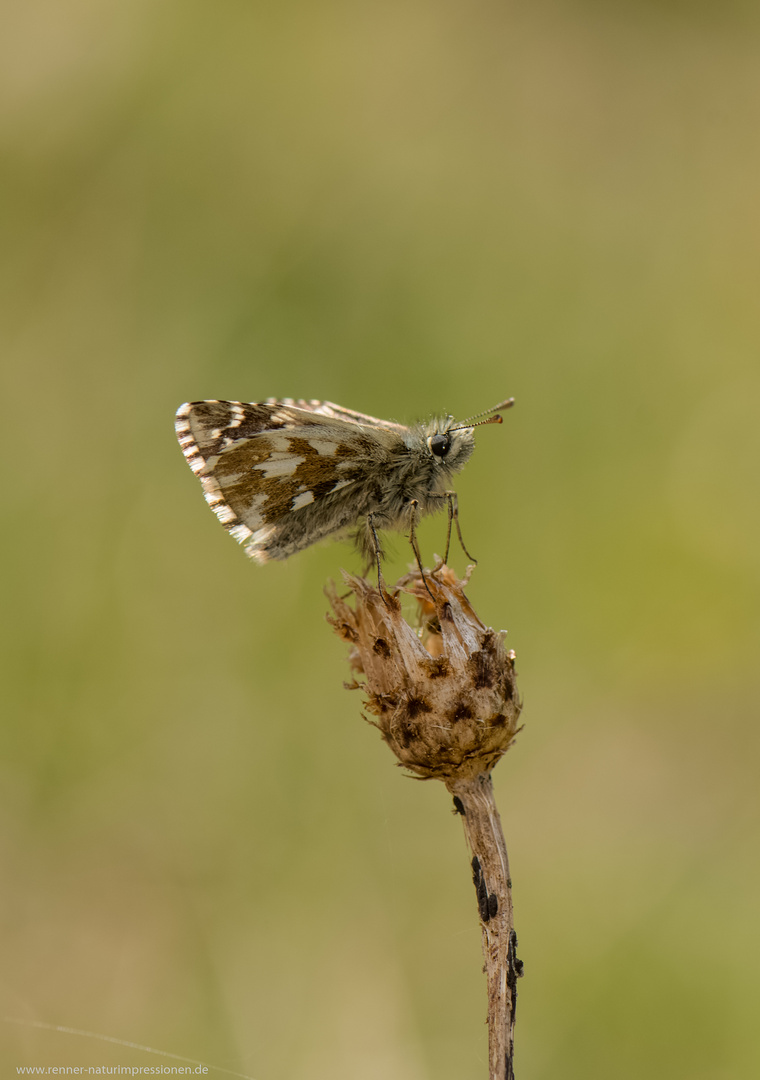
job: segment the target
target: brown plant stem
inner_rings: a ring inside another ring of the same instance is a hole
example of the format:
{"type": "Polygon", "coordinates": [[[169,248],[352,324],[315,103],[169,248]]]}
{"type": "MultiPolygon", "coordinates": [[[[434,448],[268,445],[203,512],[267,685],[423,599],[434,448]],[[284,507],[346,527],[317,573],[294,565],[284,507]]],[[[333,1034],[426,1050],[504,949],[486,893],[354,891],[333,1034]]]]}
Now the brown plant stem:
{"type": "Polygon", "coordinates": [[[478,903],[488,996],[489,1080],[514,1080],[514,1035],[517,991],[516,982],[522,971],[522,964],[517,958],[508,856],[500,818],[495,802],[491,777],[489,773],[470,778],[446,781],[447,790],[455,797],[455,806],[462,817],[467,844],[472,854],[471,865],[478,903]]]}

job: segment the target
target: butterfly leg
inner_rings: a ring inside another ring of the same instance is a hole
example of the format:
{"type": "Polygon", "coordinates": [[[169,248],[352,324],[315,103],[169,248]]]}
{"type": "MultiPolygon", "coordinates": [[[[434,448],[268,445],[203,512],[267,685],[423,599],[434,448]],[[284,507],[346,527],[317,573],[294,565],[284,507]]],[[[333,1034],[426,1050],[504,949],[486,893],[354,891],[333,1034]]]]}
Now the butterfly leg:
{"type": "Polygon", "coordinates": [[[446,493],[445,497],[447,501],[448,522],[447,523],[447,533],[445,551],[443,559],[443,565],[447,565],[449,556],[452,530],[452,523],[454,519],[454,501],[451,493],[446,493]]]}
{"type": "Polygon", "coordinates": [[[416,527],[418,508],[418,501],[414,498],[410,503],[410,529],[409,538],[421,576],[422,581],[431,598],[435,603],[435,598],[428,585],[422,564],[421,555],[416,534],[416,527]]]}
{"type": "Polygon", "coordinates": [[[374,522],[372,513],[368,513],[367,518],[367,524],[371,534],[375,558],[377,567],[378,583],[378,590],[383,598],[387,592],[382,572],[381,563],[382,551],[374,522]]]}
{"type": "Polygon", "coordinates": [[[454,522],[459,542],[462,549],[467,558],[473,563],[477,563],[478,560],[469,552],[464,543],[460,526],[458,508],[458,501],[456,493],[453,490],[445,493],[449,503],[449,513],[454,522]]]}
{"type": "Polygon", "coordinates": [[[431,497],[447,500],[448,518],[447,535],[445,553],[442,561],[440,565],[446,565],[448,562],[452,529],[452,522],[455,526],[458,539],[461,547],[464,553],[469,560],[474,563],[478,561],[467,549],[464,543],[459,520],[457,492],[451,491],[447,491],[439,495],[435,495],[431,497]]]}

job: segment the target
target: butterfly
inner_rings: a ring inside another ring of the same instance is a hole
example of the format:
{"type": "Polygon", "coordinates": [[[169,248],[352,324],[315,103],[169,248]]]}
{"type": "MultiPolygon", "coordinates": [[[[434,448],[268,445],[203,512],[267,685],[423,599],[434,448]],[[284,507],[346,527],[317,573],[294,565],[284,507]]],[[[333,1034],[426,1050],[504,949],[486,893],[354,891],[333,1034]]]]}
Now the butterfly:
{"type": "Polygon", "coordinates": [[[497,411],[512,406],[512,398],[458,424],[450,415],[409,427],[356,412],[326,401],[285,399],[251,403],[210,400],[183,404],[177,411],[175,425],[177,438],[190,468],[201,481],[206,501],[228,531],[257,563],[285,559],[322,539],[356,529],[357,544],[370,560],[377,558],[380,573],[380,547],[377,530],[408,530],[418,565],[422,565],[414,533],[418,517],[449,505],[449,531],[444,562],[448,555],[452,520],[462,543],[452,478],[466,463],[474,451],[474,426],[503,422],[497,411]]]}

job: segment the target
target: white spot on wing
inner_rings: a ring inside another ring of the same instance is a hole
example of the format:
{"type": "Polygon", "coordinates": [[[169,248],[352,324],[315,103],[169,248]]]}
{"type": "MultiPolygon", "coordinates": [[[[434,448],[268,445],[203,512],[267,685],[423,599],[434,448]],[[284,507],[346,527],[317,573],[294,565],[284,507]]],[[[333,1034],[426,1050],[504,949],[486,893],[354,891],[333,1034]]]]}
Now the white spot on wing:
{"type": "Polygon", "coordinates": [[[302,508],[314,502],[315,501],[313,492],[309,491],[306,491],[295,496],[292,500],[292,508],[294,511],[302,508]]]}
{"type": "Polygon", "coordinates": [[[185,451],[186,459],[194,474],[199,475],[205,467],[205,463],[203,459],[195,450],[194,445],[191,450],[191,452],[185,451]]]}
{"type": "Polygon", "coordinates": [[[264,516],[259,511],[266,502],[268,497],[266,493],[258,493],[251,501],[245,511],[244,516],[251,531],[260,528],[264,523],[264,516]]]}
{"type": "Polygon", "coordinates": [[[253,466],[254,470],[260,470],[264,478],[292,476],[297,468],[306,459],[290,454],[280,454],[274,453],[267,460],[253,466]]]}
{"type": "Polygon", "coordinates": [[[267,495],[264,493],[258,493],[250,502],[245,509],[240,511],[240,516],[245,519],[244,523],[229,531],[240,542],[244,542],[252,535],[253,531],[259,529],[264,523],[264,517],[260,510],[267,500],[267,495]],[[237,531],[238,527],[241,530],[239,535],[237,531]]]}
{"type": "Polygon", "coordinates": [[[240,523],[229,530],[230,534],[240,543],[245,542],[252,534],[250,529],[244,524],[240,523]]]}
{"type": "Polygon", "coordinates": [[[291,440],[289,435],[267,434],[267,440],[271,445],[274,452],[282,453],[286,453],[290,452],[291,440]]]}
{"type": "Polygon", "coordinates": [[[211,476],[219,460],[219,455],[213,455],[206,458],[204,462],[204,472],[209,476],[211,476]]]}
{"type": "Polygon", "coordinates": [[[236,520],[236,515],[226,503],[222,503],[214,508],[218,518],[224,524],[228,524],[236,520]]]}
{"type": "Polygon", "coordinates": [[[339,443],[320,438],[310,438],[307,443],[322,456],[332,456],[336,453],[339,443]]]}

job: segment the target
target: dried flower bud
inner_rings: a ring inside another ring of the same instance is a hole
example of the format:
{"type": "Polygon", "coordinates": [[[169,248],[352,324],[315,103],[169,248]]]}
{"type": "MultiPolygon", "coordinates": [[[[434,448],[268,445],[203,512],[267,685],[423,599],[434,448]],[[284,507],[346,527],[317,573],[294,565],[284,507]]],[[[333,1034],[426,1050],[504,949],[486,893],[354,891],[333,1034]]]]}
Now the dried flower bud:
{"type": "Polygon", "coordinates": [[[398,581],[395,595],[382,594],[365,579],[346,574],[344,578],[356,597],[352,608],[332,588],[327,592],[335,615],[330,621],[340,636],[352,644],[350,660],[355,671],[365,676],[366,683],[353,683],[367,692],[367,708],[377,719],[373,721],[401,763],[421,778],[438,778],[449,783],[489,772],[511,744],[517,732],[521,706],[515,686],[514,653],[503,648],[504,635],[484,626],[473,610],[463,591],[463,584],[447,566],[434,575],[425,575],[430,593],[417,570],[398,581]],[[402,616],[399,593],[408,593],[418,600],[420,629],[415,631],[402,616]]]}

